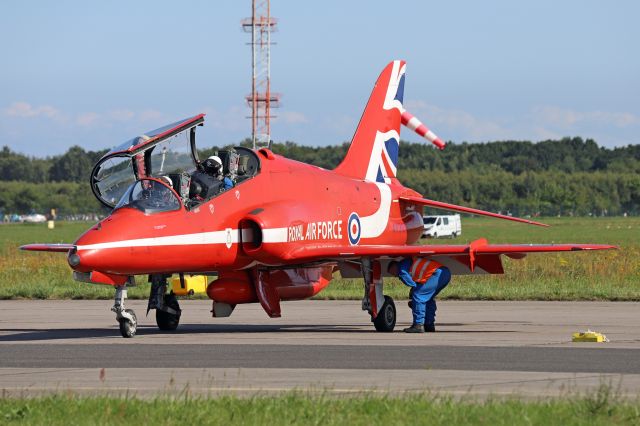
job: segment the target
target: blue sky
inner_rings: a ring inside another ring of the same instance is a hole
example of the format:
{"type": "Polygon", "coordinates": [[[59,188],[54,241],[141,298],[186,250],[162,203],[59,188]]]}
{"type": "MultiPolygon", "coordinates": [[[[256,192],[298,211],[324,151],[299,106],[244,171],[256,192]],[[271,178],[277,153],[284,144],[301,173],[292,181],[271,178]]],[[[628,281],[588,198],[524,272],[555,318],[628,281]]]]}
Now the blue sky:
{"type": "MultiPolygon", "coordinates": [[[[273,35],[272,62],[272,90],[283,94],[282,105],[272,126],[272,138],[277,141],[291,140],[304,145],[338,144],[350,139],[379,72],[393,58],[408,61],[404,105],[445,140],[477,142],[506,139],[540,140],[568,136],[592,137],[606,147],[640,143],[640,25],[640,1],[601,2],[588,0],[538,1],[333,1],[311,2],[272,0],[272,16],[279,18],[279,31],[273,35]]],[[[236,143],[251,133],[244,97],[250,90],[250,39],[240,28],[240,20],[250,15],[250,1],[112,1],[108,2],[23,0],[0,2],[0,143],[20,152],[39,156],[59,154],[76,144],[91,150],[111,147],[142,132],[199,112],[209,114],[199,142],[203,146],[236,143]]],[[[411,141],[421,140],[405,128],[401,137],[411,141]]]]}

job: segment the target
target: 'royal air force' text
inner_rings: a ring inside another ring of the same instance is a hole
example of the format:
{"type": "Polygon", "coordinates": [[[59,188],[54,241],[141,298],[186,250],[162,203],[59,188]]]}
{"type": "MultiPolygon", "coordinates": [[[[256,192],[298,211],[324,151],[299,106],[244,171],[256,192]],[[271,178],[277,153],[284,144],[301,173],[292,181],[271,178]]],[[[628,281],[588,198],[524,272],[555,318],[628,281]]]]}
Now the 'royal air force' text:
{"type": "Polygon", "coordinates": [[[288,227],[288,242],[316,240],[325,240],[342,239],[342,220],[337,220],[333,221],[325,221],[297,224],[288,227]]]}

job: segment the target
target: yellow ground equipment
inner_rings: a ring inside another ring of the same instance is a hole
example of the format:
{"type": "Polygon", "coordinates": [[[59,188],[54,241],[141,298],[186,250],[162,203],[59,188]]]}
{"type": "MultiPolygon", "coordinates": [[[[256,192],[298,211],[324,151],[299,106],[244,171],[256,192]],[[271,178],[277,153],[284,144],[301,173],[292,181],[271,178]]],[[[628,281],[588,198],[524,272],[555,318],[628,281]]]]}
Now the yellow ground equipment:
{"type": "Polygon", "coordinates": [[[587,330],[586,332],[577,332],[572,334],[572,342],[607,342],[609,341],[605,335],[591,330],[587,330]]]}
{"type": "Polygon", "coordinates": [[[196,293],[205,293],[208,282],[207,276],[203,275],[184,275],[184,283],[181,283],[180,276],[175,276],[170,279],[171,286],[173,293],[179,296],[192,295],[196,293]]]}

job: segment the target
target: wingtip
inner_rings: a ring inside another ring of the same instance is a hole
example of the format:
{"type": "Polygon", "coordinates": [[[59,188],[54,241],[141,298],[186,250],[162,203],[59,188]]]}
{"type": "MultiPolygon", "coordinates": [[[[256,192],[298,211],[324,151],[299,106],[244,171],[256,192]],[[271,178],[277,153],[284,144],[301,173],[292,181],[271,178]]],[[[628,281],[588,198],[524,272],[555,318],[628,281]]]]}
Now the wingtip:
{"type": "Polygon", "coordinates": [[[551,225],[535,221],[528,219],[521,218],[509,216],[508,218],[515,221],[526,224],[538,226],[543,227],[551,227],[551,225]]]}
{"type": "Polygon", "coordinates": [[[619,248],[618,246],[612,245],[605,245],[600,249],[607,250],[618,250],[619,248]]]}
{"type": "Polygon", "coordinates": [[[612,245],[583,245],[576,247],[571,251],[588,250],[618,250],[619,248],[618,246],[612,245]]]}

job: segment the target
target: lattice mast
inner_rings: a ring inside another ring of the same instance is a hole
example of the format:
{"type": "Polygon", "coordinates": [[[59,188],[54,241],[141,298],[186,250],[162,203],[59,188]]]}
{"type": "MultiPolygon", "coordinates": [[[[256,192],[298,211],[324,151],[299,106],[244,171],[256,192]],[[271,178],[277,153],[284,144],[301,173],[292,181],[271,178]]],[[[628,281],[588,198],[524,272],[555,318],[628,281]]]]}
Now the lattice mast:
{"type": "Polygon", "coordinates": [[[251,110],[252,132],[253,148],[268,145],[271,137],[270,122],[273,117],[270,109],[278,107],[280,96],[271,92],[270,83],[270,57],[271,33],[277,30],[277,19],[270,17],[270,0],[252,0],[252,17],[242,20],[242,27],[244,31],[251,34],[252,62],[252,90],[250,95],[246,96],[246,100],[251,110]]]}

